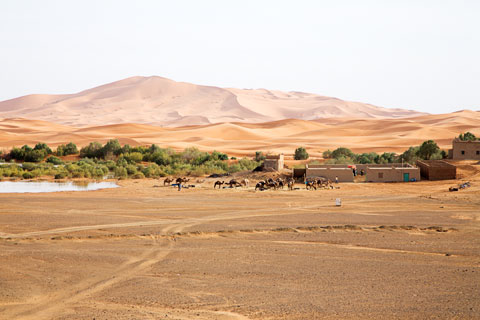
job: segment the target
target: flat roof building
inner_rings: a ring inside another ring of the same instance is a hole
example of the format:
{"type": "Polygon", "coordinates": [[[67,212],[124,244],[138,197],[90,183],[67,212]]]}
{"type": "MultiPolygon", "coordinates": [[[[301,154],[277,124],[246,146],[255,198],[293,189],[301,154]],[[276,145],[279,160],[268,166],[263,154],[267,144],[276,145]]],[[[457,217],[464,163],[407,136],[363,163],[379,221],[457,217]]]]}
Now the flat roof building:
{"type": "Polygon", "coordinates": [[[284,169],[284,154],[279,154],[277,155],[267,155],[266,154],[265,159],[263,164],[264,168],[271,168],[277,171],[280,171],[284,169]]]}
{"type": "Polygon", "coordinates": [[[382,167],[366,167],[366,182],[405,182],[420,181],[420,169],[407,164],[402,167],[389,166],[389,164],[386,164],[382,167]]]}
{"type": "Polygon", "coordinates": [[[294,177],[298,178],[303,174],[304,179],[313,178],[320,178],[322,177],[334,181],[337,176],[339,182],[354,182],[353,168],[357,170],[357,175],[361,169],[366,173],[366,177],[365,181],[370,182],[403,182],[420,181],[420,169],[407,163],[392,163],[390,164],[355,164],[351,165],[345,164],[306,164],[306,169],[294,169],[294,177]]]}
{"type": "Polygon", "coordinates": [[[456,137],[452,142],[452,149],[449,149],[449,158],[455,160],[480,160],[480,140],[472,141],[463,141],[456,137]]]}
{"type": "Polygon", "coordinates": [[[324,178],[333,181],[335,181],[337,177],[339,182],[353,182],[354,180],[353,170],[346,165],[311,165],[307,164],[306,169],[305,178],[324,178]]]}
{"type": "Polygon", "coordinates": [[[449,163],[443,160],[418,160],[416,163],[419,168],[421,173],[421,177],[428,180],[445,180],[456,179],[456,166],[449,163]]]}

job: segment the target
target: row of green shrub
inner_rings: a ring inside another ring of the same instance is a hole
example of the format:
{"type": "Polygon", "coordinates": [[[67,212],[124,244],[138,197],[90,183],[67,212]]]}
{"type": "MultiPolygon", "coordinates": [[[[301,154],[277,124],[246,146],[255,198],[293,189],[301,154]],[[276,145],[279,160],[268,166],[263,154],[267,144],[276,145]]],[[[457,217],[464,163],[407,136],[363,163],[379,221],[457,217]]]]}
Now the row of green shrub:
{"type": "Polygon", "coordinates": [[[154,144],[149,147],[142,146],[136,147],[132,147],[128,145],[121,146],[118,140],[114,139],[109,141],[103,146],[98,142],[93,142],[86,146],[80,150],[80,157],[85,158],[93,158],[109,160],[119,158],[123,158],[130,162],[134,162],[138,163],[142,161],[149,162],[154,162],[158,165],[187,164],[198,166],[210,161],[224,160],[228,160],[228,155],[215,151],[211,153],[203,152],[198,149],[193,147],[187,148],[182,152],[176,152],[170,148],[161,148],[154,144]]]}
{"type": "Polygon", "coordinates": [[[76,151],[76,146],[72,143],[60,146],[53,152],[46,144],[40,143],[33,148],[26,145],[20,148],[13,148],[8,155],[7,159],[25,161],[22,167],[14,164],[8,164],[0,166],[0,177],[13,177],[29,179],[41,176],[53,176],[58,179],[69,178],[101,178],[109,174],[117,178],[149,178],[162,177],[170,175],[179,175],[200,176],[214,174],[232,173],[247,170],[252,170],[258,166],[260,162],[244,158],[232,163],[227,163],[228,158],[226,154],[215,151],[211,153],[201,151],[196,148],[188,148],[181,152],[177,152],[169,148],[161,148],[155,145],[148,147],[131,147],[127,145],[121,146],[118,140],[110,140],[104,146],[95,141],[80,150],[81,160],[65,162],[57,156],[72,154],[76,151]]]}
{"type": "Polygon", "coordinates": [[[351,151],[350,149],[342,147],[336,149],[332,151],[330,150],[323,152],[323,158],[327,159],[326,164],[351,164],[355,163],[364,164],[375,163],[380,164],[406,162],[414,164],[418,159],[429,160],[435,160],[447,158],[447,152],[440,149],[436,143],[432,140],[428,140],[417,146],[412,146],[401,154],[391,153],[386,152],[382,154],[378,154],[374,152],[357,154],[351,151]]]}
{"type": "Polygon", "coordinates": [[[78,153],[77,146],[71,142],[66,145],[62,145],[58,146],[55,152],[45,143],[37,143],[32,149],[29,145],[25,145],[20,148],[13,148],[8,154],[7,158],[21,161],[34,162],[40,162],[44,160],[46,156],[54,154],[58,156],[64,156],[78,153]]]}

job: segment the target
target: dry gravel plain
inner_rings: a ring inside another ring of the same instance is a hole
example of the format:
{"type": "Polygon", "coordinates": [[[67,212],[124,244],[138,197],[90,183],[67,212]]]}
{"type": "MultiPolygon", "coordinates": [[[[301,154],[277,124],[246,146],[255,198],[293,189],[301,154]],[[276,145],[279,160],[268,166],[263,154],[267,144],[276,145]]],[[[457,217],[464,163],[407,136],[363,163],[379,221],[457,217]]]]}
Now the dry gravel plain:
{"type": "Polygon", "coordinates": [[[421,182],[406,184],[340,184],[336,190],[255,191],[251,188],[212,190],[213,180],[207,180],[193,189],[178,190],[163,186],[160,180],[129,180],[120,182],[121,188],[86,192],[67,192],[44,194],[0,194],[0,319],[318,319],[329,318],[424,319],[428,318],[465,319],[480,318],[480,178],[472,180],[472,187],[458,192],[448,192],[448,188],[459,181],[421,182]],[[342,207],[335,207],[335,198],[342,198],[342,207]]]}

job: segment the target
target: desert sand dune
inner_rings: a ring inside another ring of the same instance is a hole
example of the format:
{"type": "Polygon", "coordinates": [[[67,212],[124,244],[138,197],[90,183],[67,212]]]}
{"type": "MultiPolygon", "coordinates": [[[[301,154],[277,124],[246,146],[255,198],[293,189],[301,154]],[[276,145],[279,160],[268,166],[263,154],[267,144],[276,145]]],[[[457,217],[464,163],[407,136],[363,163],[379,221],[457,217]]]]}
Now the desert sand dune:
{"type": "Polygon", "coordinates": [[[347,118],[396,118],[417,116],[423,114],[415,111],[383,108],[364,103],[343,101],[337,98],[327,97],[309,93],[272,91],[264,89],[236,89],[197,85],[154,76],[150,77],[133,77],[100,86],[74,94],[52,95],[41,94],[30,95],[0,102],[0,118],[22,118],[43,120],[76,127],[125,123],[139,123],[173,127],[177,126],[198,125],[225,122],[260,123],[291,118],[307,120],[336,117],[347,118]]]}
{"type": "Polygon", "coordinates": [[[22,119],[0,119],[0,148],[45,142],[54,146],[72,141],[81,147],[93,141],[105,142],[116,137],[122,144],[141,145],[154,143],[161,146],[179,149],[193,146],[206,151],[219,150],[232,155],[252,155],[258,150],[291,154],[297,146],[305,146],[312,156],[319,156],[325,149],[333,149],[341,146],[348,147],[357,152],[402,152],[410,146],[419,144],[428,139],[433,139],[444,149],[451,147],[451,140],[461,132],[471,131],[479,136],[480,112],[462,111],[454,114],[430,115],[409,118],[393,119],[325,119],[313,121],[292,119],[260,123],[224,123],[168,128],[143,124],[126,123],[122,124],[84,127],[67,126],[43,121],[22,119]]]}

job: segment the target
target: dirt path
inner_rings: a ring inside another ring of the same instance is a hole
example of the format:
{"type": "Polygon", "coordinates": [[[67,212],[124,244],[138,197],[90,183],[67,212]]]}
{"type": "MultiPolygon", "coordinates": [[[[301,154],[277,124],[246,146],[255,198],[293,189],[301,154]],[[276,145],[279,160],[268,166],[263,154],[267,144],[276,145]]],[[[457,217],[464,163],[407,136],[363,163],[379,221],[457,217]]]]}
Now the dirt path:
{"type": "MultiPolygon", "coordinates": [[[[82,231],[105,229],[121,228],[164,225],[170,228],[163,228],[162,231],[174,229],[173,232],[179,232],[185,228],[188,227],[199,224],[222,220],[230,220],[255,217],[272,216],[282,216],[299,214],[298,211],[302,211],[314,209],[319,209],[320,205],[315,205],[313,206],[307,206],[300,208],[291,208],[292,212],[278,212],[278,208],[268,209],[262,209],[261,212],[251,212],[251,209],[230,211],[224,212],[220,214],[197,218],[173,219],[160,219],[148,221],[143,221],[124,223],[120,223],[96,225],[88,225],[53,229],[49,230],[37,231],[15,234],[0,233],[0,238],[5,238],[18,239],[31,237],[75,232],[82,231]]],[[[328,208],[332,206],[324,206],[328,208]]]]}

